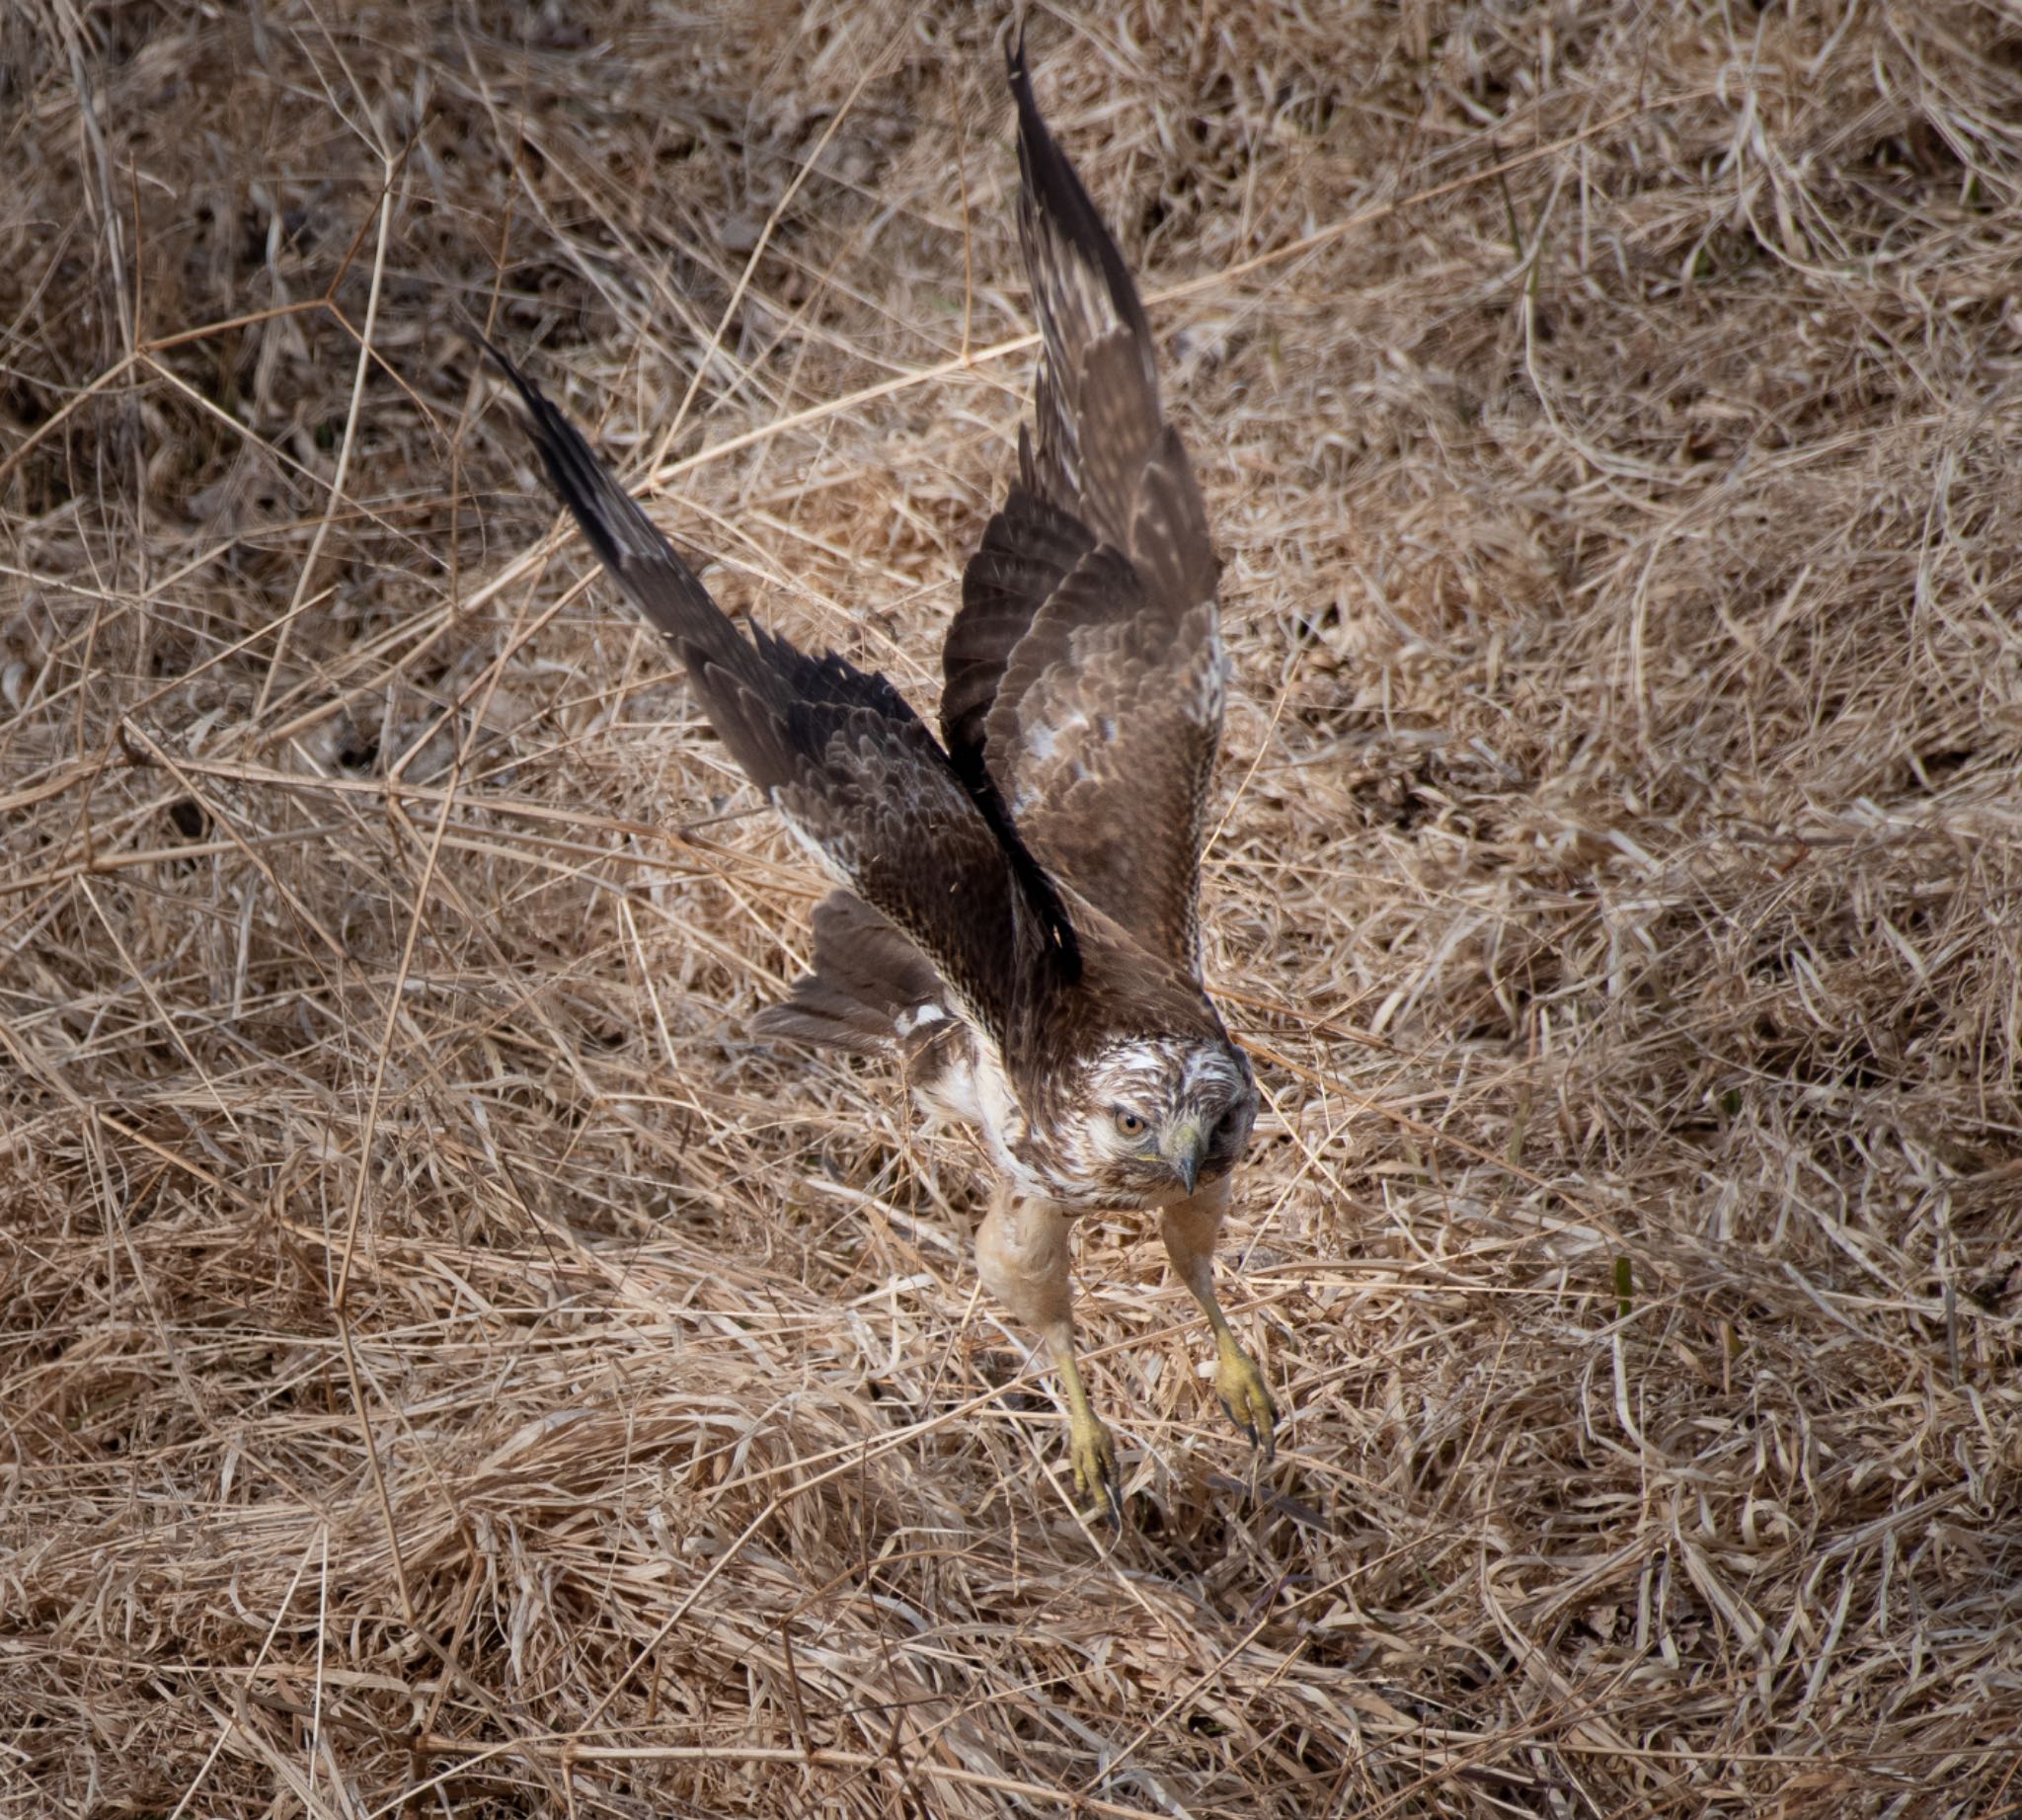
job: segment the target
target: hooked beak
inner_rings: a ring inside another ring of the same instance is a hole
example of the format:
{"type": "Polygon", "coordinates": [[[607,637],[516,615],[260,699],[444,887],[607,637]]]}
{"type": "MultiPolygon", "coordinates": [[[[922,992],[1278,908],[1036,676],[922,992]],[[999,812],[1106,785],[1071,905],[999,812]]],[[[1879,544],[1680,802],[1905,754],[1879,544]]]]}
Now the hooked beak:
{"type": "Polygon", "coordinates": [[[1159,1154],[1181,1179],[1189,1196],[1195,1191],[1207,1148],[1207,1135],[1197,1121],[1183,1119],[1167,1129],[1160,1147],[1159,1154]]]}

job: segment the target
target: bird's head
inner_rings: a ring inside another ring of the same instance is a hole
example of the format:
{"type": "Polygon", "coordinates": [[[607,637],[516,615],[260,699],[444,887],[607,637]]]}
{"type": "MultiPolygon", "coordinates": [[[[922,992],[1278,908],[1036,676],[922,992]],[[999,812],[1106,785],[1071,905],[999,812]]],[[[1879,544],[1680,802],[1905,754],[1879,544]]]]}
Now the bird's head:
{"type": "Polygon", "coordinates": [[[1241,1052],[1224,1039],[1144,1038],[1116,1042],[1097,1052],[1083,1067],[1078,1090],[1070,1095],[1060,1137],[1103,1203],[1128,1207],[1153,1207],[1183,1200],[1226,1174],[1247,1147],[1258,1102],[1253,1076],[1241,1052]]]}

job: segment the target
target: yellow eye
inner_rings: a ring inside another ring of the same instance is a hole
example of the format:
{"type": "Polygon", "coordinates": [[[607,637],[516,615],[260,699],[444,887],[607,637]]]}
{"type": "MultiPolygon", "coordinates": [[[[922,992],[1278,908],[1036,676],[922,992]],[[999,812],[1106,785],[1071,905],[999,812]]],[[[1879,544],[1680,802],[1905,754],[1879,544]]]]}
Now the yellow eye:
{"type": "Polygon", "coordinates": [[[1113,1114],[1115,1127],[1119,1134],[1128,1139],[1135,1139],[1143,1135],[1147,1128],[1147,1121],[1136,1113],[1119,1108],[1113,1114]]]}

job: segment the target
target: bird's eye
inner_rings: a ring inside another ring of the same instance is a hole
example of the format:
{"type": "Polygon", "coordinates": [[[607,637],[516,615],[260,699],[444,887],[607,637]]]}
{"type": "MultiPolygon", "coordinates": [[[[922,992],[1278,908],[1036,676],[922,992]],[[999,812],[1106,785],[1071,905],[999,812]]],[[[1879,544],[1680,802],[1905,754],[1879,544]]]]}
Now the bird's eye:
{"type": "Polygon", "coordinates": [[[1119,1134],[1128,1139],[1134,1139],[1143,1135],[1147,1128],[1147,1121],[1139,1115],[1127,1109],[1118,1108],[1113,1114],[1115,1127],[1119,1134]]]}

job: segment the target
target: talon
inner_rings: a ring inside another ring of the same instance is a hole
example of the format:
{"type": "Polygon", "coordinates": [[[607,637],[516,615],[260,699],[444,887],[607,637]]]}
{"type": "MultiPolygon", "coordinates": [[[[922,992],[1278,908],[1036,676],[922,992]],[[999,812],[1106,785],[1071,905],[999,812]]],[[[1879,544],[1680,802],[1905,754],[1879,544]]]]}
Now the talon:
{"type": "Polygon", "coordinates": [[[1106,1425],[1092,1414],[1070,1422],[1069,1452],[1077,1492],[1089,1504],[1099,1500],[1106,1508],[1112,1526],[1120,1535],[1123,1527],[1119,1471],[1113,1439],[1106,1425]]]}
{"type": "Polygon", "coordinates": [[[1260,1368],[1248,1355],[1230,1343],[1222,1352],[1216,1366],[1215,1385],[1218,1399],[1232,1425],[1242,1430],[1268,1465],[1275,1457],[1275,1429],[1279,1416],[1260,1368]]]}

